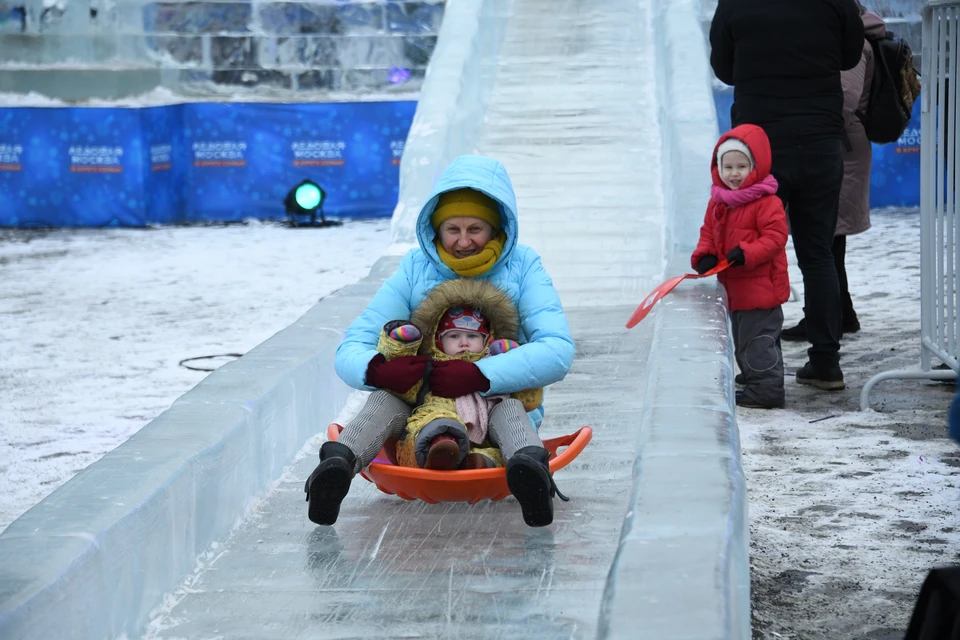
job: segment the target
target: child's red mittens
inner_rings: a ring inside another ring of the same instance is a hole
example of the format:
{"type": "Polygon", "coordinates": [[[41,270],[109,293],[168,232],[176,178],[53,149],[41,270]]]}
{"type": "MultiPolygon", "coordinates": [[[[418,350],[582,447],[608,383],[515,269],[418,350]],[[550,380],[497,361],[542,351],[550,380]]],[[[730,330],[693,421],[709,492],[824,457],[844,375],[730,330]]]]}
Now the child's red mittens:
{"type": "Polygon", "coordinates": [[[482,373],[475,363],[455,359],[435,362],[429,377],[429,388],[434,395],[447,398],[454,398],[476,392],[481,392],[489,390],[490,382],[482,373]]]}
{"type": "Polygon", "coordinates": [[[402,356],[388,361],[381,353],[373,357],[368,365],[366,375],[366,384],[373,387],[393,391],[401,394],[405,393],[424,377],[428,360],[427,356],[402,356]]]}

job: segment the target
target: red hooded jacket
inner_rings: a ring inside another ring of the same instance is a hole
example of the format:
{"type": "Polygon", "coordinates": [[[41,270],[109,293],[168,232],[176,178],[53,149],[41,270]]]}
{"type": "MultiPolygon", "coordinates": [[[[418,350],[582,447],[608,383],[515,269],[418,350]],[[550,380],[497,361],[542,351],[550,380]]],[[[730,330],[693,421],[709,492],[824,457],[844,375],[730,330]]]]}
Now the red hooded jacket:
{"type": "MultiPolygon", "coordinates": [[[[726,290],[729,310],[734,311],[775,308],[785,302],[790,295],[787,259],[785,249],[788,232],[786,216],[781,200],[775,195],[762,195],[757,199],[737,207],[731,207],[713,198],[709,201],[698,244],[690,259],[694,269],[703,256],[712,255],[722,260],[738,244],[744,255],[745,265],[731,267],[717,275],[726,290]]],[[[730,137],[743,141],[751,151],[755,166],[740,188],[742,190],[765,179],[770,173],[772,156],[768,138],[760,127],[747,124],[738,126],[722,136],[715,146],[711,166],[713,184],[726,189],[720,179],[716,153],[721,143],[730,137]]]]}

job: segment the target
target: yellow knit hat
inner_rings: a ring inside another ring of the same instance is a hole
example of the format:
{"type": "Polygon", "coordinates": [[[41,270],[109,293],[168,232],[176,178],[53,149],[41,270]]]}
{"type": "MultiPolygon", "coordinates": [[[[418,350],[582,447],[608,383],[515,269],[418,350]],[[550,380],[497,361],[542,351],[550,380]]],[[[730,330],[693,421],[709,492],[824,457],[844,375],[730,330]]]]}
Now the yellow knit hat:
{"type": "Polygon", "coordinates": [[[466,216],[478,218],[488,223],[495,229],[499,230],[501,226],[501,217],[497,202],[485,194],[470,188],[463,188],[441,193],[436,208],[431,217],[431,224],[435,230],[446,220],[456,217],[466,216]]]}

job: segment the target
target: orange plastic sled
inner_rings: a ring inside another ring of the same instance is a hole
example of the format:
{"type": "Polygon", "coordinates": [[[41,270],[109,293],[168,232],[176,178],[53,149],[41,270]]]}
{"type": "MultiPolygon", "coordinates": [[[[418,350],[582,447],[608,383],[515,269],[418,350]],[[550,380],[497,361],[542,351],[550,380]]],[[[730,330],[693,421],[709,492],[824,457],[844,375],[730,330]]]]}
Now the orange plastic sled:
{"type": "MultiPolygon", "coordinates": [[[[395,463],[395,456],[389,454],[389,441],[371,465],[362,471],[361,475],[383,492],[408,500],[418,499],[431,504],[442,502],[467,502],[472,504],[485,499],[497,501],[511,495],[506,483],[505,468],[470,470],[438,471],[400,466],[395,463]]],[[[543,444],[552,454],[549,463],[552,474],[567,465],[578,456],[592,438],[592,427],[584,426],[573,434],[545,440],[543,444]],[[566,447],[559,455],[558,448],[566,447]]],[[[333,422],[328,428],[328,440],[336,441],[344,427],[333,422]]]]}

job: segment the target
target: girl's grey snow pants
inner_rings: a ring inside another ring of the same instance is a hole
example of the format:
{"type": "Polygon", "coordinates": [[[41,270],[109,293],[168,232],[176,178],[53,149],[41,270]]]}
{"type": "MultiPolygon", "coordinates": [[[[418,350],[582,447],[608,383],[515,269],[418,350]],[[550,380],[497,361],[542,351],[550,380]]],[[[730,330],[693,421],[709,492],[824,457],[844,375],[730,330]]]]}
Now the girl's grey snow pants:
{"type": "Polygon", "coordinates": [[[763,404],[774,406],[781,405],[785,399],[783,363],[780,336],[783,324],[783,314],[781,306],[771,309],[762,309],[731,312],[736,361],[745,378],[744,394],[747,399],[763,404]]]}

